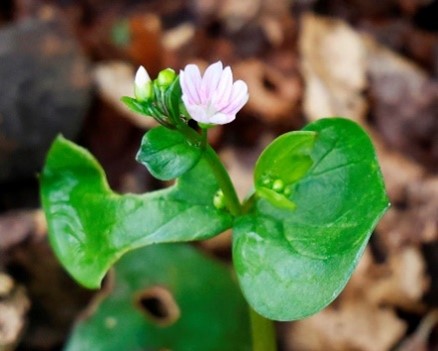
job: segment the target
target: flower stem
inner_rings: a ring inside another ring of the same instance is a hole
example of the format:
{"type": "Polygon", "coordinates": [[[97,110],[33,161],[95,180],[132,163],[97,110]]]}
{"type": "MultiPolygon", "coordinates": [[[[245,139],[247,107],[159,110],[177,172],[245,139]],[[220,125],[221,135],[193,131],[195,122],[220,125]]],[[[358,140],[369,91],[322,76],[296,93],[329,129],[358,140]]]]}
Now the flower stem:
{"type": "MultiPolygon", "coordinates": [[[[242,214],[243,210],[238,198],[234,187],[228,173],[214,150],[208,145],[207,145],[204,153],[205,157],[214,173],[226,199],[228,208],[233,215],[238,215],[242,214]]],[[[275,351],[276,349],[275,329],[272,321],[263,317],[256,312],[249,306],[251,328],[253,351],[275,351]]]]}
{"type": "Polygon", "coordinates": [[[275,351],[276,349],[275,331],[274,326],[272,321],[267,319],[260,315],[256,312],[249,306],[252,334],[252,351],[275,351]]]}
{"type": "MultiPolygon", "coordinates": [[[[245,209],[243,209],[229,175],[219,157],[212,147],[207,142],[207,132],[203,130],[202,135],[200,135],[192,129],[186,125],[179,125],[178,128],[187,138],[193,142],[199,142],[204,151],[203,156],[208,163],[224,195],[227,207],[231,214],[235,216],[241,215],[245,209]]],[[[252,333],[252,337],[253,351],[276,351],[275,332],[273,322],[259,315],[248,306],[250,313],[250,317],[252,333]]]]}
{"type": "Polygon", "coordinates": [[[232,215],[237,216],[241,214],[241,206],[236,192],[228,173],[219,158],[215,151],[212,149],[210,145],[206,145],[204,153],[205,158],[213,172],[218,183],[224,195],[226,201],[227,207],[232,215]]]}
{"type": "Polygon", "coordinates": [[[178,130],[186,136],[190,141],[196,143],[197,141],[204,150],[204,157],[208,163],[225,197],[227,207],[231,214],[235,216],[241,214],[241,205],[231,180],[228,173],[216,152],[214,150],[207,142],[207,134],[206,130],[202,130],[202,136],[185,124],[178,125],[178,130]]]}
{"type": "Polygon", "coordinates": [[[204,128],[206,129],[201,129],[201,148],[205,149],[206,145],[207,145],[208,137],[208,129],[204,128]]]}

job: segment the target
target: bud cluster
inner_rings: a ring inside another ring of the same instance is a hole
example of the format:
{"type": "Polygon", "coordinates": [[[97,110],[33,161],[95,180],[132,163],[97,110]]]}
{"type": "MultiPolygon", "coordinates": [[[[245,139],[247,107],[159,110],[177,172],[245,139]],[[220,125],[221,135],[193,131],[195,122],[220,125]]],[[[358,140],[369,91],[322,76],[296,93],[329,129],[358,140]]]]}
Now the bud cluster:
{"type": "Polygon", "coordinates": [[[182,100],[181,99],[182,94],[179,82],[179,78],[173,69],[169,68],[160,71],[156,79],[152,80],[144,67],[142,65],[136,72],[134,84],[134,98],[124,96],[122,100],[128,108],[135,112],[152,117],[161,124],[169,128],[174,129],[178,123],[181,123],[181,118],[187,118],[179,111],[184,111],[184,109],[180,109],[182,100]]]}

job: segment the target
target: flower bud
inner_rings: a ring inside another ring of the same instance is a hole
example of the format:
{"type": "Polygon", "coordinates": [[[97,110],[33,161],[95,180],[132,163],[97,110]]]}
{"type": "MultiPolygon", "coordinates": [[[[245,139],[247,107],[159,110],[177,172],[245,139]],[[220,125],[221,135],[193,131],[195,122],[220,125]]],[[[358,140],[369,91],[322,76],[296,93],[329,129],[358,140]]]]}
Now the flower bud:
{"type": "Polygon", "coordinates": [[[136,73],[135,80],[134,88],[134,92],[135,98],[139,101],[145,101],[151,99],[153,96],[153,88],[151,80],[146,70],[143,66],[140,66],[136,73]]]}
{"type": "Polygon", "coordinates": [[[214,196],[213,200],[213,204],[216,209],[221,210],[225,208],[226,206],[226,201],[223,193],[222,190],[218,190],[214,196]]]}
{"type": "Polygon", "coordinates": [[[175,79],[176,78],[176,74],[174,70],[170,68],[163,69],[165,70],[160,71],[156,80],[157,83],[160,88],[164,88],[165,89],[170,86],[175,79]]]}

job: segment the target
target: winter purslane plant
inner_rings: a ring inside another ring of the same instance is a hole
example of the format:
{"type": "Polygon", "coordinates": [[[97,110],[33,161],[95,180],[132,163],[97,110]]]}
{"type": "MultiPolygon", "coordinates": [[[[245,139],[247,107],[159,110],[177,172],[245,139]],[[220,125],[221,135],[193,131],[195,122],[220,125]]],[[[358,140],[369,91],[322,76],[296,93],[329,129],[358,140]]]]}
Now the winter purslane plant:
{"type": "Polygon", "coordinates": [[[361,256],[375,225],[388,207],[388,201],[374,149],[368,136],[355,122],[341,118],[322,119],[308,125],[300,131],[292,131],[277,138],[262,152],[254,168],[254,189],[243,201],[239,200],[229,175],[215,152],[207,142],[208,129],[216,125],[231,122],[248,100],[248,87],[243,81],[233,81],[231,69],[218,62],[209,66],[202,75],[197,65],[188,65],[177,75],[171,68],[163,71],[152,81],[143,67],[138,70],[135,80],[134,96],[121,99],[132,111],[154,118],[161,125],[145,133],[136,159],[146,166],[152,175],[161,180],[178,179],[170,188],[139,195],[114,193],[109,187],[102,168],[86,150],[61,137],[57,137],[50,150],[41,177],[42,203],[48,220],[50,241],[59,259],[69,273],[81,284],[90,288],[97,288],[108,270],[126,252],[150,244],[190,241],[210,238],[232,227],[233,263],[244,295],[252,308],[266,318],[276,320],[293,320],[302,318],[321,310],[337,296],[346,284],[361,256]],[[192,119],[197,122],[197,128],[190,127],[188,123],[192,119]]]}

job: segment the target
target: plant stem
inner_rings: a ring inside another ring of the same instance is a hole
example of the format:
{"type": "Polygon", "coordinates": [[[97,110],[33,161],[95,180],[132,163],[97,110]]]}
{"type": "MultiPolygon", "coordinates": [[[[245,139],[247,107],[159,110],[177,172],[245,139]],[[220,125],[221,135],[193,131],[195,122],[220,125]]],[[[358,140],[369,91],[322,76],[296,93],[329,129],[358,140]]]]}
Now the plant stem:
{"type": "MultiPolygon", "coordinates": [[[[207,132],[203,130],[202,136],[186,125],[179,125],[178,128],[187,138],[193,142],[199,142],[200,146],[204,148],[204,158],[208,163],[224,195],[228,209],[232,215],[237,216],[242,215],[243,209],[229,175],[219,157],[212,147],[207,142],[207,132]]],[[[275,332],[273,322],[261,316],[248,306],[250,313],[250,318],[252,333],[252,337],[253,351],[275,351],[276,347],[275,332]]]]}
{"type": "Polygon", "coordinates": [[[208,163],[224,195],[228,210],[235,216],[241,214],[241,205],[231,180],[228,173],[217,154],[207,142],[207,134],[204,130],[201,135],[186,125],[182,124],[178,126],[178,130],[182,133],[192,142],[197,143],[204,148],[204,157],[208,163]]]}
{"type": "MultiPolygon", "coordinates": [[[[224,194],[230,212],[234,215],[238,215],[242,214],[242,207],[239,201],[234,187],[228,173],[214,150],[208,145],[207,145],[204,153],[205,157],[214,173],[217,180],[224,194]]],[[[260,315],[249,306],[251,328],[253,351],[276,351],[276,346],[275,331],[273,322],[260,315]]]]}
{"type": "Polygon", "coordinates": [[[213,172],[216,178],[223,193],[229,210],[232,215],[236,216],[241,214],[241,206],[237,195],[228,173],[225,168],[215,151],[211,147],[210,145],[206,145],[204,156],[213,172]]]}
{"type": "Polygon", "coordinates": [[[252,351],[275,351],[276,349],[275,331],[274,326],[272,321],[267,319],[260,315],[256,312],[249,306],[250,311],[250,315],[252,334],[252,351]]]}
{"type": "Polygon", "coordinates": [[[208,129],[204,128],[206,129],[201,129],[201,148],[205,149],[207,144],[208,138],[208,129]]]}

